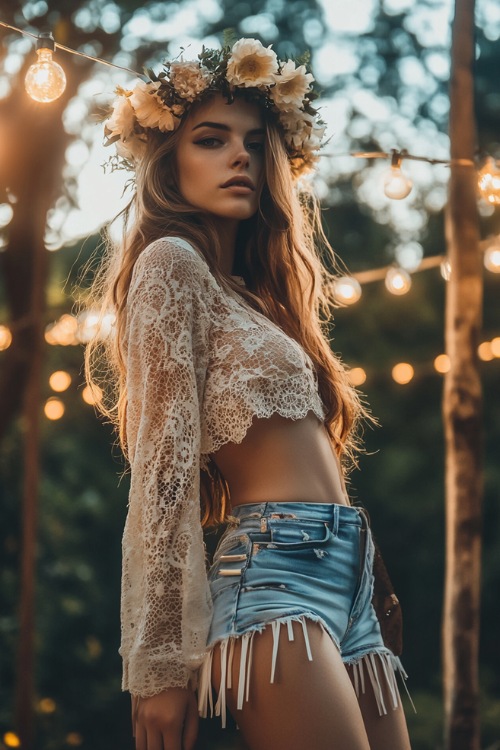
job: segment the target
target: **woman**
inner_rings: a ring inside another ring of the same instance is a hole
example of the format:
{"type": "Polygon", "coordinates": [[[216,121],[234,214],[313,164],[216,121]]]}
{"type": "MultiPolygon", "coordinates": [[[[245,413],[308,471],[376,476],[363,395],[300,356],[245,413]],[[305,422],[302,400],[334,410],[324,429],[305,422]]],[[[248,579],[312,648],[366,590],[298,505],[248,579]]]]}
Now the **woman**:
{"type": "MultiPolygon", "coordinates": [[[[164,74],[129,91],[121,90],[106,128],[109,143],[116,143],[121,165],[136,171],[132,226],[95,285],[104,312],[116,312],[115,336],[104,342],[118,388],[114,407],[99,407],[116,421],[131,469],[130,503],[123,541],[122,624],[123,689],[131,691],[136,750],[189,750],[195,746],[198,715],[231,711],[250,750],[344,749],[407,750],[409,742],[395,677],[402,665],[384,644],[372,603],[373,544],[364,511],[350,505],[339,457],[355,465],[356,427],[368,415],[324,337],[319,313],[327,311],[332,277],[319,261],[318,247],[334,256],[321,230],[313,198],[298,194],[295,179],[313,166],[324,128],[313,107],[312,76],[292,61],[280,62],[272,50],[251,39],[242,39],[231,48],[204,50],[197,62],[166,63],[164,74]],[[229,521],[207,576],[201,526],[229,521]]],[[[87,377],[96,383],[98,339],[87,350],[87,377]]]]}

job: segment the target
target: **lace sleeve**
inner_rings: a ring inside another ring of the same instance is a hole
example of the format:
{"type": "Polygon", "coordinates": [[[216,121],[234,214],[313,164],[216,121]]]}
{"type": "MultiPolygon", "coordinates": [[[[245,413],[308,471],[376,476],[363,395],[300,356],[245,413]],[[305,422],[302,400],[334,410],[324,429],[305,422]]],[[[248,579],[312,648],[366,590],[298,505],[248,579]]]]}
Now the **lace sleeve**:
{"type": "Polygon", "coordinates": [[[127,366],[127,434],[131,472],[129,505],[123,540],[122,600],[121,608],[122,626],[123,689],[146,698],[167,688],[193,685],[196,671],[203,658],[211,613],[211,604],[206,575],[199,496],[200,438],[200,399],[203,393],[208,347],[209,318],[205,304],[208,287],[204,282],[204,263],[192,248],[174,240],[158,240],[143,251],[135,266],[128,297],[124,347],[127,366]]]}

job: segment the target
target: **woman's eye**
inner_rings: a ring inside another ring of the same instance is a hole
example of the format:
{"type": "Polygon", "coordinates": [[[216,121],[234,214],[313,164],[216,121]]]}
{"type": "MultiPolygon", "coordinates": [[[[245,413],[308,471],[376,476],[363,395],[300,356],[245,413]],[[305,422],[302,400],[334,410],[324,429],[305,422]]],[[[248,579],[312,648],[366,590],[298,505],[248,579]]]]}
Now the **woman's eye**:
{"type": "Polygon", "coordinates": [[[247,144],[247,149],[251,151],[254,151],[259,153],[263,152],[264,148],[264,143],[260,141],[256,141],[258,142],[251,142],[247,144]]]}
{"type": "Polygon", "coordinates": [[[220,139],[213,137],[206,137],[195,142],[197,146],[198,145],[210,148],[214,147],[220,144],[221,143],[220,139]]]}

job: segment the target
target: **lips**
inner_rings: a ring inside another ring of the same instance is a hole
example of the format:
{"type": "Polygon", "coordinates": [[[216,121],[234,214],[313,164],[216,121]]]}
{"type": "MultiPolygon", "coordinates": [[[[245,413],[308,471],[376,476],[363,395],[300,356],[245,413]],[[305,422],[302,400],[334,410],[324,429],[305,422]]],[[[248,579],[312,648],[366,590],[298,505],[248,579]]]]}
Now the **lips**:
{"type": "Polygon", "coordinates": [[[235,176],[229,180],[220,187],[225,188],[234,186],[247,188],[251,190],[255,190],[254,184],[252,182],[248,177],[242,176],[235,176]]]}

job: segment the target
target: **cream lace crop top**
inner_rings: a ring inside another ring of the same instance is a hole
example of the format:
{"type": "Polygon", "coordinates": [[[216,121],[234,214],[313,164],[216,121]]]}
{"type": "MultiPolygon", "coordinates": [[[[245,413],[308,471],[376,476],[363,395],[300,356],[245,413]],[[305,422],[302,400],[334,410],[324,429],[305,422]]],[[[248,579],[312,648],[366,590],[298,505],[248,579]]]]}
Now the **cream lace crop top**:
{"type": "Polygon", "coordinates": [[[127,435],[131,472],[128,513],[123,536],[122,627],[123,689],[146,698],[170,687],[184,687],[195,682],[197,669],[203,659],[211,616],[211,603],[206,574],[204,545],[200,520],[200,468],[206,467],[209,455],[226,442],[242,442],[254,416],[267,418],[276,412],[292,419],[302,418],[312,409],[322,422],[325,416],[312,363],[302,348],[266,317],[252,309],[242,298],[221,288],[203,258],[187,241],[177,238],[164,238],[151,243],[140,255],[135,265],[127,300],[127,316],[123,343],[127,368],[127,435]]]}

